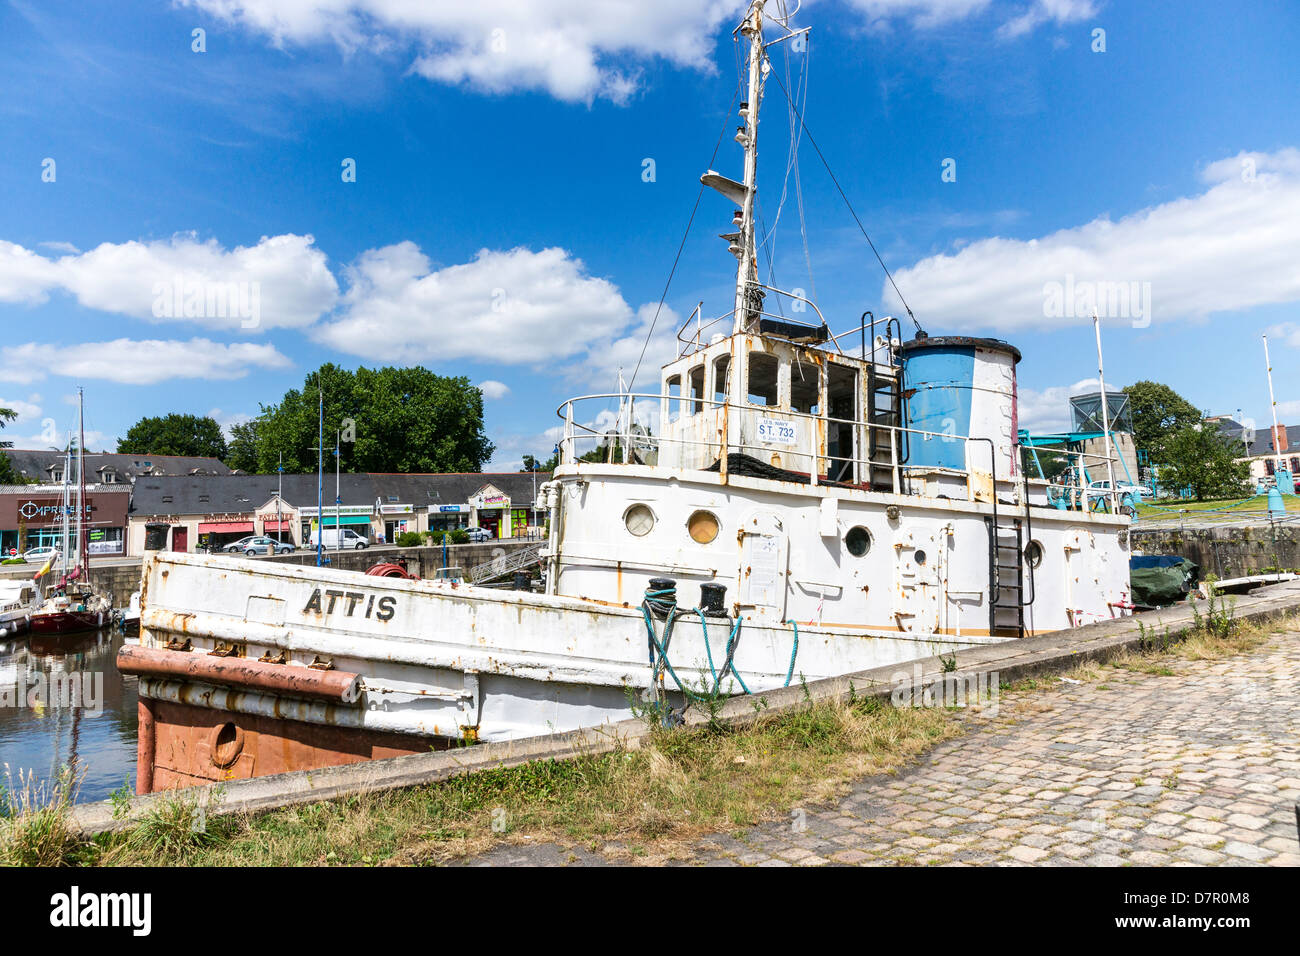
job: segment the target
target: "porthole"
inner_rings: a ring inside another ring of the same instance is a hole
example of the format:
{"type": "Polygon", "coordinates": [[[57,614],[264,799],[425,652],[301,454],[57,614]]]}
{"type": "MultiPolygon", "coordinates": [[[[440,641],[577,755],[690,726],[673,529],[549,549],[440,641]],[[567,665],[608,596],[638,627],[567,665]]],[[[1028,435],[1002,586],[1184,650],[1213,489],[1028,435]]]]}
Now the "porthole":
{"type": "Polygon", "coordinates": [[[655,525],[655,516],[648,505],[638,503],[631,506],[624,512],[624,523],[629,533],[639,537],[648,534],[655,525]]]}
{"type": "Polygon", "coordinates": [[[719,531],[719,524],[717,516],[706,510],[697,510],[690,515],[687,524],[688,532],[693,540],[701,544],[709,544],[716,538],[719,531]]]}
{"type": "Polygon", "coordinates": [[[917,565],[925,565],[927,558],[927,553],[923,550],[919,549],[914,552],[914,560],[917,565]]]}
{"type": "Polygon", "coordinates": [[[210,760],[217,769],[227,769],[233,765],[242,752],[244,743],[244,732],[233,723],[227,722],[214,728],[210,735],[209,742],[210,760]]]}
{"type": "Polygon", "coordinates": [[[1025,549],[1024,555],[1026,561],[1031,568],[1036,569],[1041,566],[1043,558],[1043,551],[1042,546],[1039,542],[1031,540],[1025,549]]]}
{"type": "Polygon", "coordinates": [[[845,546],[849,553],[856,557],[861,557],[867,553],[871,545],[871,536],[869,531],[861,526],[853,526],[845,536],[845,546]]]}

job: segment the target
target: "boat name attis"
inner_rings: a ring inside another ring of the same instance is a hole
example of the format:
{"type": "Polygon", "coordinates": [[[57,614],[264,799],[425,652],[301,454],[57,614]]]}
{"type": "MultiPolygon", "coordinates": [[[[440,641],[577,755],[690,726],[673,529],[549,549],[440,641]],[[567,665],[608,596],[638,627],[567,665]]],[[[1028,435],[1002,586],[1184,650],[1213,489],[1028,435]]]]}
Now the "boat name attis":
{"type": "Polygon", "coordinates": [[[302,612],[328,615],[334,613],[339,599],[344,599],[346,606],[344,617],[352,617],[361,601],[365,601],[364,617],[384,622],[391,620],[395,616],[396,598],[391,595],[380,596],[361,592],[317,588],[312,592],[302,612]],[[328,599],[326,604],[323,599],[328,599]]]}

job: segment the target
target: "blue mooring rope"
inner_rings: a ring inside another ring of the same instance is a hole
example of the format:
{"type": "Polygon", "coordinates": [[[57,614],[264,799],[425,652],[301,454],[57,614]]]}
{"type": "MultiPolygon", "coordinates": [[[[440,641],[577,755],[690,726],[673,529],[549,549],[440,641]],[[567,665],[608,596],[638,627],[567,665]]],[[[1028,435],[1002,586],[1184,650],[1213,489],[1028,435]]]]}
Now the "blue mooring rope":
{"type": "MultiPolygon", "coordinates": [[[[676,589],[647,590],[641,607],[648,638],[648,649],[652,673],[652,684],[656,684],[666,670],[678,688],[689,700],[699,701],[718,698],[722,682],[730,672],[734,676],[745,695],[751,693],[734,664],[734,655],[737,648],[744,616],[738,615],[727,639],[725,660],[720,674],[713,660],[705,615],[701,608],[690,609],[699,617],[713,687],[708,696],[701,696],[689,690],[676,673],[668,656],[674,626],[678,617],[692,611],[679,610],[676,603],[676,589]],[[652,611],[656,612],[666,620],[662,642],[655,632],[652,611]]],[[[799,642],[798,625],[793,619],[785,620],[794,630],[791,659],[783,687],[788,687],[792,680],[797,657],[799,642]]]]}

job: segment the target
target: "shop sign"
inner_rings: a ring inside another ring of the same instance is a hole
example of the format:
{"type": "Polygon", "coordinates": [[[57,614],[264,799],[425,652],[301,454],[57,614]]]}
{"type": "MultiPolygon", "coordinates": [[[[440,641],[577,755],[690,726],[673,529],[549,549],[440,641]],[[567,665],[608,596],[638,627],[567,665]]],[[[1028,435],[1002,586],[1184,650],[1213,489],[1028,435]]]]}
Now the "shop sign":
{"type": "Polygon", "coordinates": [[[380,514],[389,515],[414,514],[414,506],[411,504],[385,504],[380,506],[380,514]]]}

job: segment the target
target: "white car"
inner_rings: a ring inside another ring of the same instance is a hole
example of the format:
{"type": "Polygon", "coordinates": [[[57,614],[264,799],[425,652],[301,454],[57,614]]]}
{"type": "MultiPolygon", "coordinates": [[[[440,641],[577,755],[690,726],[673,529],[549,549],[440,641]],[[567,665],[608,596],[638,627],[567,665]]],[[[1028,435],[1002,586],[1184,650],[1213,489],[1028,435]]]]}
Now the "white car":
{"type": "Polygon", "coordinates": [[[25,562],[42,564],[52,559],[57,559],[61,553],[59,547],[49,546],[30,549],[22,555],[25,562]]]}
{"type": "MultiPolygon", "coordinates": [[[[1120,482],[1116,482],[1116,492],[1121,495],[1137,495],[1144,499],[1153,497],[1152,491],[1149,487],[1120,482]]],[[[1088,491],[1090,496],[1110,494],[1111,485],[1109,480],[1092,481],[1088,486],[1088,491]]]]}
{"type": "Polygon", "coordinates": [[[478,527],[465,529],[468,535],[470,543],[481,543],[494,540],[495,536],[489,529],[478,527]]]}

